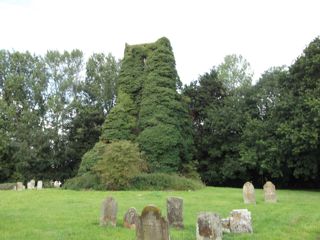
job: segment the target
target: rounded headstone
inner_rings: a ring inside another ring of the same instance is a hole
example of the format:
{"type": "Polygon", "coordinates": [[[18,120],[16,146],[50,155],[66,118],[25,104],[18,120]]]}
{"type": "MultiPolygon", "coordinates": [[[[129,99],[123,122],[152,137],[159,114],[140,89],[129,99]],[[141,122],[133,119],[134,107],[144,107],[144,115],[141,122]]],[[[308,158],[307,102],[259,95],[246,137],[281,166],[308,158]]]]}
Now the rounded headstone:
{"type": "Polygon", "coordinates": [[[144,208],[141,214],[142,215],[138,217],[136,229],[136,234],[137,240],[170,240],[169,231],[169,227],[168,222],[165,218],[161,216],[161,213],[159,208],[153,205],[149,205],[144,208]]]}
{"type": "Polygon", "coordinates": [[[135,229],[136,228],[136,224],[138,216],[136,209],[132,207],[133,208],[129,208],[127,212],[125,213],[124,218],[124,224],[123,222],[124,227],[131,229],[135,229]]]}
{"type": "Polygon", "coordinates": [[[265,202],[274,203],[276,203],[277,202],[276,191],[275,185],[272,182],[268,181],[264,184],[263,188],[264,192],[264,196],[265,202]]]}
{"type": "Polygon", "coordinates": [[[256,204],[255,194],[255,190],[253,184],[250,182],[246,182],[243,186],[243,197],[244,203],[249,204],[256,204]]]}

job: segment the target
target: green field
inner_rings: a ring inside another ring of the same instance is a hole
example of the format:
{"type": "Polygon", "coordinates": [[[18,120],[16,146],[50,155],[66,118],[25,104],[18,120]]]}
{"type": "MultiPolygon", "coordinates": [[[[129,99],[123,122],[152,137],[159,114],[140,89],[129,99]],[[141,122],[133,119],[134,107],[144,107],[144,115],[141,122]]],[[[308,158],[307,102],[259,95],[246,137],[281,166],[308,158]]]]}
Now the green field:
{"type": "Polygon", "coordinates": [[[21,191],[0,191],[0,240],[7,240],[23,239],[42,240],[69,240],[108,239],[113,240],[120,239],[135,240],[135,231],[122,228],[123,215],[129,207],[135,207],[140,212],[146,204],[154,204],[161,208],[162,214],[166,214],[166,198],[172,195],[184,198],[184,219],[185,229],[181,231],[170,229],[171,240],[195,240],[195,225],[198,213],[205,211],[217,212],[222,217],[227,217],[232,209],[247,208],[252,212],[254,234],[224,234],[224,239],[282,239],[298,240],[305,239],[320,239],[320,192],[310,191],[301,191],[281,190],[277,191],[279,202],[275,204],[264,203],[262,190],[256,189],[257,205],[244,205],[242,199],[242,189],[208,187],[198,191],[183,191],[179,192],[173,191],[160,192],[156,191],[128,191],[110,192],[88,191],[74,191],[54,189],[21,191]],[[104,228],[99,226],[100,206],[105,197],[113,195],[118,202],[118,219],[116,228],[104,228]]]}

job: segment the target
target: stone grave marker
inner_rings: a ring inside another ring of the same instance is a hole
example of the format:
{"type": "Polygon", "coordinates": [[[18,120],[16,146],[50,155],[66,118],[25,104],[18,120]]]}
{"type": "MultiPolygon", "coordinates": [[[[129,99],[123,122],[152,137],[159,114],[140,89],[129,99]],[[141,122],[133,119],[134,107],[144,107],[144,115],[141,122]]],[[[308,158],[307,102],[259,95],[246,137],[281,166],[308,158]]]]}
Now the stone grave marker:
{"type": "Polygon", "coordinates": [[[255,193],[254,187],[252,183],[248,182],[246,182],[243,186],[243,197],[244,203],[249,204],[256,204],[255,193]]]}
{"type": "Polygon", "coordinates": [[[264,184],[263,188],[264,192],[264,196],[265,202],[271,203],[275,203],[277,202],[276,191],[275,185],[272,182],[268,181],[264,184]]]}
{"type": "Polygon", "coordinates": [[[61,182],[59,181],[54,181],[53,186],[55,188],[60,188],[61,184],[61,182]]]}
{"type": "Polygon", "coordinates": [[[138,216],[136,209],[132,207],[128,209],[124,216],[124,222],[123,224],[125,228],[134,229],[136,229],[136,224],[138,216]]]}
{"type": "Polygon", "coordinates": [[[43,187],[43,182],[40,180],[38,180],[37,183],[37,190],[41,190],[43,187]]]}
{"type": "Polygon", "coordinates": [[[102,203],[101,211],[100,224],[101,226],[105,226],[110,225],[114,227],[116,226],[117,216],[118,206],[116,200],[112,197],[107,197],[102,203]]]}
{"type": "Polygon", "coordinates": [[[26,189],[25,188],[24,184],[21,182],[17,182],[16,186],[16,190],[19,191],[26,189]]]}
{"type": "Polygon", "coordinates": [[[141,214],[141,216],[139,216],[137,220],[136,233],[137,240],[170,240],[169,231],[169,226],[168,222],[165,218],[161,216],[161,213],[159,208],[153,205],[149,205],[144,208],[141,214]]]}
{"type": "Polygon", "coordinates": [[[30,180],[27,184],[27,189],[31,189],[31,190],[35,188],[35,180],[31,179],[33,180],[30,180]]]}
{"type": "Polygon", "coordinates": [[[168,198],[167,199],[167,217],[169,225],[170,226],[181,229],[184,228],[183,219],[183,200],[182,198],[174,197],[170,197],[168,198]]]}
{"type": "Polygon", "coordinates": [[[237,210],[232,210],[230,214],[230,232],[233,233],[252,233],[253,231],[252,227],[251,212],[250,212],[246,209],[239,209],[237,210]]]}
{"type": "Polygon", "coordinates": [[[223,232],[222,231],[222,227],[221,220],[219,215],[215,213],[205,212],[207,213],[200,213],[198,216],[196,227],[196,240],[221,240],[223,232]]]}
{"type": "Polygon", "coordinates": [[[223,233],[230,233],[230,218],[223,218],[225,219],[221,219],[222,229],[223,233]]]}

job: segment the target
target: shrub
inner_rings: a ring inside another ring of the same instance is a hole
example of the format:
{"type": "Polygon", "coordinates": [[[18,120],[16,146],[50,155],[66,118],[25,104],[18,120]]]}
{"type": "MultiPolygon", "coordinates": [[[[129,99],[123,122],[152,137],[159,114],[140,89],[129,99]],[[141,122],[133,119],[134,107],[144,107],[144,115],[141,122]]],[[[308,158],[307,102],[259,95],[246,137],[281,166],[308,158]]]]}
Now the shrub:
{"type": "Polygon", "coordinates": [[[96,175],[91,173],[87,173],[70,179],[69,179],[64,183],[63,188],[66,189],[78,190],[85,189],[101,190],[105,190],[105,186],[102,184],[101,183],[99,177],[96,175]]]}
{"type": "Polygon", "coordinates": [[[144,159],[142,154],[139,149],[138,144],[130,142],[132,141],[121,140],[113,142],[107,145],[106,151],[103,153],[102,158],[92,169],[99,177],[102,183],[109,189],[115,190],[128,188],[130,179],[142,173],[146,168],[146,162],[144,159]]]}
{"type": "Polygon", "coordinates": [[[81,162],[78,173],[79,176],[84,174],[90,172],[92,167],[100,160],[102,159],[102,156],[105,151],[107,147],[107,144],[103,142],[99,141],[100,142],[97,142],[93,148],[86,153],[84,155],[81,162]]]}
{"type": "Polygon", "coordinates": [[[16,185],[16,183],[4,183],[0,184],[0,190],[13,190],[16,185]]]}
{"type": "Polygon", "coordinates": [[[198,180],[190,179],[173,174],[159,173],[154,173],[148,174],[144,173],[137,176],[131,179],[129,188],[131,189],[138,190],[195,190],[200,189],[204,187],[203,183],[198,180]]]}

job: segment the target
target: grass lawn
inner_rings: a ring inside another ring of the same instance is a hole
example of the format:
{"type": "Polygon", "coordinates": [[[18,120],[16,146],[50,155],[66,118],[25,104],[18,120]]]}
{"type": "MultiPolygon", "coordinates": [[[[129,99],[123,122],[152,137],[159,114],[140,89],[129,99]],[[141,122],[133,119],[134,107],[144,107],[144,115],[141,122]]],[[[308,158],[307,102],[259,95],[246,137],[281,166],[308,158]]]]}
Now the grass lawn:
{"type": "Polygon", "coordinates": [[[148,204],[154,204],[161,208],[162,214],[166,215],[166,198],[172,195],[184,198],[184,219],[185,229],[181,231],[172,229],[170,231],[171,240],[195,240],[195,225],[198,213],[205,211],[217,212],[222,217],[227,217],[232,209],[248,208],[252,212],[254,234],[224,234],[224,239],[256,239],[260,240],[275,239],[283,240],[306,239],[320,240],[320,192],[280,190],[276,192],[279,200],[277,204],[264,203],[262,190],[256,189],[257,205],[244,205],[242,198],[242,189],[208,187],[201,190],[192,192],[182,191],[163,192],[155,191],[130,191],[110,192],[88,191],[76,191],[52,189],[21,191],[0,191],[0,240],[38,240],[73,240],[93,240],[104,239],[115,240],[119,239],[130,240],[135,240],[135,231],[123,228],[122,222],[124,214],[129,207],[135,207],[140,214],[144,206],[148,204]],[[116,228],[104,228],[99,226],[100,207],[103,200],[111,194],[118,202],[118,219],[116,228]]]}

